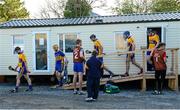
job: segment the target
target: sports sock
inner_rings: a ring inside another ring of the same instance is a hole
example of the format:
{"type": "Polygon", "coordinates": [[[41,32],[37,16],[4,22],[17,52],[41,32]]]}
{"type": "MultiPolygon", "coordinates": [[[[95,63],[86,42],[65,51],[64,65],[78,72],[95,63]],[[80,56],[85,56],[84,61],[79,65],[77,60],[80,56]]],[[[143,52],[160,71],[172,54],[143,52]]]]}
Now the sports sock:
{"type": "Polygon", "coordinates": [[[15,88],[16,92],[17,91],[19,87],[17,85],[15,88]]]}
{"type": "Polygon", "coordinates": [[[29,89],[32,90],[32,85],[29,85],[29,89]]]}
{"type": "Polygon", "coordinates": [[[61,85],[63,84],[62,79],[62,77],[59,81],[58,79],[58,84],[61,85]]]}

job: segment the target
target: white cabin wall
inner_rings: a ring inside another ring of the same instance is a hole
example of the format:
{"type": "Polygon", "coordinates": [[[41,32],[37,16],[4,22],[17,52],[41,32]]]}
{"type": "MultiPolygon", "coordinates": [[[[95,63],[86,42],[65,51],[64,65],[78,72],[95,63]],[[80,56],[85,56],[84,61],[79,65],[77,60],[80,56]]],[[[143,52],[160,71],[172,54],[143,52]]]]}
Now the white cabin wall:
{"type": "MultiPolygon", "coordinates": [[[[82,39],[83,46],[84,50],[92,50],[93,48],[93,44],[88,37],[92,34],[96,34],[98,39],[101,41],[104,47],[104,52],[107,53],[111,53],[117,51],[116,49],[115,51],[115,44],[114,38],[115,32],[122,32],[127,30],[131,31],[132,35],[135,39],[137,49],[140,49],[141,46],[146,46],[147,40],[146,31],[148,26],[149,27],[155,27],[164,26],[166,29],[166,39],[167,47],[169,47],[180,48],[180,43],[179,45],[180,40],[179,35],[180,37],[180,22],[159,22],[155,23],[151,22],[153,23],[144,23],[118,24],[98,25],[94,25],[74,26],[50,27],[28,28],[22,28],[4,29],[0,29],[0,51],[1,49],[0,58],[0,74],[3,75],[15,75],[15,73],[8,71],[7,67],[10,65],[15,66],[17,61],[17,55],[13,55],[12,52],[12,36],[17,34],[21,34],[24,35],[24,41],[25,53],[28,59],[28,62],[29,68],[32,72],[31,74],[34,75],[49,75],[53,73],[54,67],[54,53],[52,47],[53,44],[57,44],[59,43],[58,39],[59,35],[59,33],[78,33],[80,39],[82,39]],[[33,32],[40,32],[42,31],[49,31],[50,36],[49,37],[49,48],[50,50],[49,55],[50,71],[45,73],[36,73],[32,71],[34,71],[33,64],[34,66],[34,58],[33,51],[34,53],[33,44],[33,32]]],[[[108,68],[112,70],[115,74],[123,74],[125,71],[125,59],[126,55],[119,56],[115,55],[110,55],[112,56],[106,56],[104,57],[104,61],[108,68]]],[[[72,54],[66,54],[66,55],[70,61],[68,70],[69,74],[73,74],[72,67],[73,67],[72,58],[72,54]]],[[[136,56],[136,61],[142,65],[142,58],[141,53],[137,53],[136,56]]],[[[137,67],[131,65],[130,73],[137,73],[139,70],[135,68],[137,67]]]]}

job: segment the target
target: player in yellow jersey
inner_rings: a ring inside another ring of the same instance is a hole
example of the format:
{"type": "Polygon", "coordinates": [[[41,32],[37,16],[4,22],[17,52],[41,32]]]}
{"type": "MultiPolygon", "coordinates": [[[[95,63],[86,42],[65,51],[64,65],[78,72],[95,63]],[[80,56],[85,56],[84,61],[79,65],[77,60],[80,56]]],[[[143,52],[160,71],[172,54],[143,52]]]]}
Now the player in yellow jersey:
{"type": "Polygon", "coordinates": [[[16,85],[15,89],[11,90],[11,92],[18,92],[18,89],[20,84],[20,80],[22,76],[24,76],[28,83],[29,88],[25,91],[32,91],[33,89],[32,88],[31,79],[29,77],[28,73],[30,73],[30,71],[28,69],[26,56],[24,55],[23,50],[22,52],[20,47],[16,47],[14,51],[14,52],[18,54],[18,60],[19,58],[18,64],[15,69],[15,71],[19,71],[18,72],[16,79],[16,85]]]}
{"type": "MultiPolygon", "coordinates": [[[[152,50],[156,49],[159,44],[160,40],[159,41],[159,36],[157,35],[155,31],[149,30],[148,35],[148,47],[149,51],[147,51],[147,56],[151,56],[150,55],[152,51],[152,50]]],[[[151,63],[147,62],[147,71],[153,71],[154,69],[154,67],[151,63]]]]}
{"type": "MultiPolygon", "coordinates": [[[[129,76],[130,62],[132,62],[132,64],[133,64],[140,69],[140,72],[137,74],[142,74],[143,72],[143,68],[136,62],[135,57],[135,53],[129,53],[128,55],[127,53],[126,62],[126,73],[123,75],[121,76],[129,76]]],[[[135,48],[135,42],[133,37],[131,36],[129,31],[125,31],[123,34],[124,39],[128,41],[127,42],[128,51],[135,51],[136,46],[135,48]]]]}
{"type": "MultiPolygon", "coordinates": [[[[98,53],[97,57],[103,64],[103,48],[102,44],[96,37],[96,35],[92,34],[90,37],[91,40],[94,44],[94,48],[97,52],[98,53]]],[[[104,70],[108,72],[110,74],[110,78],[114,75],[112,71],[111,71],[106,67],[104,65],[104,70]]],[[[102,71],[102,73],[103,73],[103,72],[102,71]]]]}

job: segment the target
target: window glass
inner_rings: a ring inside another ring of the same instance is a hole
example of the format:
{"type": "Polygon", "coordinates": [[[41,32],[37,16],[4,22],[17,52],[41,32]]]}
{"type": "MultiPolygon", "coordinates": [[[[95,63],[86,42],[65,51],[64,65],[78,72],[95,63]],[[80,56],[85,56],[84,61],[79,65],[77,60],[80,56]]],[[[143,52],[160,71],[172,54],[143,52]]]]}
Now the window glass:
{"type": "Polygon", "coordinates": [[[77,38],[77,34],[65,34],[65,52],[73,52],[74,46],[75,48],[77,38]]]}
{"type": "Polygon", "coordinates": [[[23,52],[24,48],[24,40],[23,36],[17,35],[19,36],[13,36],[13,52],[15,55],[14,50],[16,47],[20,47],[23,52]]]}
{"type": "Polygon", "coordinates": [[[47,57],[47,34],[45,33],[38,33],[36,34],[35,35],[35,48],[36,62],[36,70],[46,70],[48,69],[48,65],[47,60],[48,62],[47,57]]]}
{"type": "Polygon", "coordinates": [[[123,37],[123,34],[121,33],[116,33],[115,36],[115,44],[116,50],[121,50],[126,49],[126,42],[123,37]]]}
{"type": "Polygon", "coordinates": [[[63,46],[64,45],[63,40],[63,34],[60,34],[59,39],[59,49],[62,51],[64,51],[63,46]]]}

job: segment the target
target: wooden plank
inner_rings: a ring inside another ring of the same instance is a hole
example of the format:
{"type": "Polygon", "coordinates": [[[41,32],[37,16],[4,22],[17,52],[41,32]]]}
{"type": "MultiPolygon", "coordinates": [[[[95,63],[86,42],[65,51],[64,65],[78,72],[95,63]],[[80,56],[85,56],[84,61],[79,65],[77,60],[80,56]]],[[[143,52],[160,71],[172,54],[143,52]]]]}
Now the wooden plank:
{"type": "Polygon", "coordinates": [[[169,79],[168,82],[168,87],[172,90],[176,90],[175,85],[175,79],[169,79]]]}
{"type": "MultiPolygon", "coordinates": [[[[143,75],[131,75],[127,77],[122,77],[118,76],[111,78],[113,79],[105,78],[101,79],[100,84],[101,85],[105,85],[107,81],[111,81],[110,80],[114,82],[115,83],[119,83],[132,81],[139,80],[143,81],[143,75]]],[[[145,80],[146,81],[146,79],[155,79],[154,74],[145,74],[145,80]]],[[[63,89],[73,89],[73,84],[71,83],[72,84],[67,84],[63,86],[63,89]]],[[[172,80],[176,78],[175,75],[169,74],[166,76],[166,79],[172,79],[172,80]]],[[[83,88],[87,87],[86,86],[86,81],[84,81],[82,85],[83,88]]],[[[146,86],[146,82],[142,82],[141,83],[141,84],[144,83],[144,87],[145,86],[146,86]]],[[[79,86],[77,82],[77,84],[77,89],[79,86]]],[[[145,89],[143,91],[147,90],[146,89],[146,87],[143,88],[145,89]]]]}
{"type": "MultiPolygon", "coordinates": [[[[100,84],[101,85],[107,84],[105,83],[110,80],[114,82],[114,83],[118,83],[132,81],[138,80],[142,80],[142,75],[131,75],[127,77],[122,77],[118,76],[111,78],[113,79],[105,78],[101,79],[100,84]]],[[[63,89],[73,89],[73,84],[71,83],[72,84],[67,84],[63,86],[63,89]]],[[[82,85],[83,88],[86,87],[86,81],[84,81],[82,85]]],[[[77,89],[79,86],[77,82],[77,84],[77,89]]]]}
{"type": "MultiPolygon", "coordinates": [[[[153,74],[146,74],[145,77],[147,79],[155,79],[155,75],[153,74]]],[[[166,77],[166,79],[175,79],[177,77],[173,74],[167,74],[166,77]]]]}

